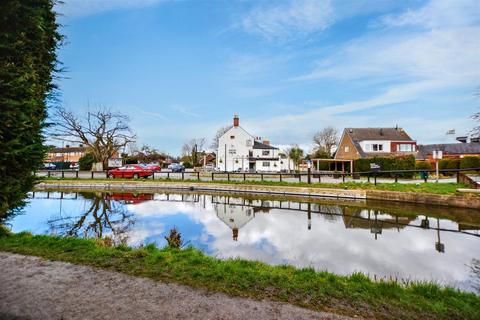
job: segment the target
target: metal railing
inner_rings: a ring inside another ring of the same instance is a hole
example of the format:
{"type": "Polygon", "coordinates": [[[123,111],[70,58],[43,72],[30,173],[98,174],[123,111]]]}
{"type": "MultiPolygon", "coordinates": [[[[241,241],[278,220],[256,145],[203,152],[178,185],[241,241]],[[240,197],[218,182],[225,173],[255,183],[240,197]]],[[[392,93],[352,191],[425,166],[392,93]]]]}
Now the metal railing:
{"type": "MultiPolygon", "coordinates": [[[[368,182],[372,182],[376,185],[379,178],[384,179],[391,179],[395,182],[399,182],[399,179],[413,180],[416,176],[421,176],[421,180],[428,183],[429,175],[437,173],[435,170],[421,169],[405,170],[369,171],[349,173],[345,172],[318,171],[285,173],[253,172],[198,172],[192,171],[174,172],[168,171],[154,172],[147,178],[152,179],[199,180],[218,181],[222,180],[231,181],[266,181],[289,182],[323,183],[322,178],[330,177],[336,181],[346,182],[348,177],[352,180],[358,180],[365,176],[368,182]]],[[[36,174],[48,177],[65,178],[80,178],[87,179],[104,178],[109,178],[108,171],[86,171],[64,170],[41,170],[36,174]]],[[[470,168],[466,169],[442,169],[438,171],[442,175],[446,175],[455,176],[458,184],[462,179],[462,175],[467,172],[480,172],[480,168],[470,168]]],[[[122,178],[128,178],[127,173],[122,178]]]]}

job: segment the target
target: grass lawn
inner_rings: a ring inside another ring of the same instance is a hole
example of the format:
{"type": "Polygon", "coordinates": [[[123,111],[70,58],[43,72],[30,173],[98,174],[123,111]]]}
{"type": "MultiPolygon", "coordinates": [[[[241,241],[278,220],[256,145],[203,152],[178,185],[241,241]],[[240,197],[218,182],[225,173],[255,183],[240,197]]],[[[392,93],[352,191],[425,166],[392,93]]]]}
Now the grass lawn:
{"type": "Polygon", "coordinates": [[[480,319],[480,297],[470,293],[461,292],[451,288],[443,288],[431,283],[414,283],[400,284],[388,281],[374,282],[362,274],[354,274],[350,276],[339,276],[326,272],[317,272],[310,268],[299,269],[289,266],[270,266],[266,264],[238,259],[221,260],[207,256],[194,248],[178,249],[169,248],[157,249],[153,244],[137,249],[122,246],[112,247],[106,239],[89,239],[63,238],[47,236],[33,236],[28,233],[11,234],[5,229],[0,229],[0,250],[97,267],[167,282],[173,282],[239,296],[287,302],[315,310],[328,311],[348,315],[357,315],[368,318],[393,319],[480,319]]]}
{"type": "Polygon", "coordinates": [[[219,184],[242,185],[255,185],[296,187],[327,188],[354,190],[362,189],[365,190],[380,190],[406,192],[415,192],[439,194],[446,194],[467,195],[464,193],[459,193],[455,190],[459,188],[468,188],[467,185],[455,183],[421,183],[417,184],[413,183],[379,183],[375,186],[373,183],[363,182],[328,183],[315,183],[309,184],[305,182],[291,182],[269,181],[256,181],[254,180],[240,181],[217,180],[213,181],[183,180],[169,179],[157,179],[153,180],[147,179],[136,180],[130,179],[87,179],[65,178],[61,179],[57,178],[45,178],[41,181],[47,182],[54,181],[76,181],[83,182],[88,181],[89,183],[98,181],[100,183],[108,182],[115,183],[126,182],[143,184],[143,183],[166,182],[170,182],[179,183],[183,182],[190,183],[210,183],[219,184]]]}

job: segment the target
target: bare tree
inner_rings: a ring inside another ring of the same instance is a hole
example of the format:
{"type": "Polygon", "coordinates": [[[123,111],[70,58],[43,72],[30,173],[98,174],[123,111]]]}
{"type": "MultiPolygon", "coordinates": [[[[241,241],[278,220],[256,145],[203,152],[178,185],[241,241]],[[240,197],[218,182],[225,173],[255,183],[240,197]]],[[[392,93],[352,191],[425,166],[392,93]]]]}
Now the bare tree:
{"type": "Polygon", "coordinates": [[[191,162],[194,166],[198,164],[198,160],[199,160],[198,154],[202,151],[206,143],[206,138],[194,138],[184,143],[182,147],[182,155],[189,157],[191,162]]]}
{"type": "Polygon", "coordinates": [[[315,150],[323,152],[330,158],[332,157],[332,152],[334,148],[338,145],[339,141],[339,137],[338,130],[335,128],[330,126],[324,128],[316,133],[313,138],[313,141],[315,145],[315,150]]]}
{"type": "Polygon", "coordinates": [[[218,129],[214,137],[210,146],[213,151],[216,152],[219,146],[219,141],[220,137],[224,135],[232,126],[225,126],[218,129]]]}
{"type": "Polygon", "coordinates": [[[60,140],[81,144],[85,145],[93,155],[96,161],[106,166],[109,158],[119,153],[120,149],[130,144],[135,141],[136,137],[128,125],[129,119],[126,115],[105,109],[95,111],[87,113],[85,117],[81,117],[73,112],[62,107],[59,107],[54,114],[54,120],[55,122],[53,127],[52,136],[60,140]]]}

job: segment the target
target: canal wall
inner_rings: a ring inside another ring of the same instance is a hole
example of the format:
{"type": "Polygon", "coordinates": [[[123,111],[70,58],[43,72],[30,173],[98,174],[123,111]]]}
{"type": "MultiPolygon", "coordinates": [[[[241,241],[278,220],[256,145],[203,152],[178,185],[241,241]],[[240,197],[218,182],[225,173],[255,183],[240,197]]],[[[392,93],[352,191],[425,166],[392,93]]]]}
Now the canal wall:
{"type": "Polygon", "coordinates": [[[96,182],[88,181],[50,181],[37,184],[36,190],[40,190],[60,188],[71,188],[83,190],[97,190],[131,192],[141,190],[145,192],[152,192],[166,190],[174,190],[208,192],[230,192],[235,193],[273,195],[278,196],[291,196],[315,198],[345,199],[356,200],[372,200],[391,201],[432,205],[467,208],[474,209],[480,209],[480,196],[466,194],[462,195],[445,195],[425,193],[406,192],[375,190],[361,190],[326,188],[294,187],[286,186],[251,185],[233,184],[198,183],[180,182],[142,182],[133,181],[129,182],[121,181],[96,182]]]}

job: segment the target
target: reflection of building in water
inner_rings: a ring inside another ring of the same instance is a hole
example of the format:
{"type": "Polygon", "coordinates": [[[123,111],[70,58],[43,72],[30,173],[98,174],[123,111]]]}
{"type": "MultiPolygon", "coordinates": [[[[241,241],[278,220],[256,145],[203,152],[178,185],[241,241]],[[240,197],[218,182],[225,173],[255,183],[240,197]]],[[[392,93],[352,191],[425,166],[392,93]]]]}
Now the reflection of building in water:
{"type": "Polygon", "coordinates": [[[255,217],[255,213],[268,213],[271,205],[271,201],[255,200],[251,200],[239,198],[235,198],[218,196],[219,197],[212,197],[212,202],[214,205],[218,218],[224,222],[232,231],[232,237],[234,241],[238,241],[239,230],[255,217]]]}
{"type": "Polygon", "coordinates": [[[414,220],[414,217],[393,216],[374,210],[363,209],[357,208],[345,207],[344,210],[343,220],[346,228],[370,229],[371,233],[375,235],[375,239],[377,239],[379,234],[381,234],[383,229],[396,229],[399,231],[407,226],[410,222],[414,220]]]}

